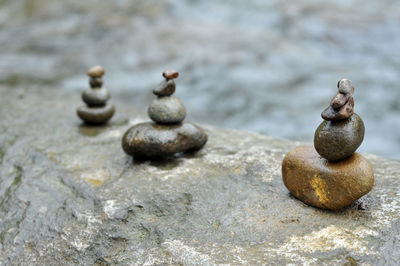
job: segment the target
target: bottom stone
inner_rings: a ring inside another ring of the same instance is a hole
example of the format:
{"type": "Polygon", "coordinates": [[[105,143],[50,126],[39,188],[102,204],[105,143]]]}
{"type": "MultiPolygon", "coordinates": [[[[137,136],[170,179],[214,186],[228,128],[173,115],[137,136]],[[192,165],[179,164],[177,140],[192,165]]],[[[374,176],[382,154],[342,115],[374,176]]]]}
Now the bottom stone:
{"type": "Polygon", "coordinates": [[[161,125],[151,122],[146,122],[134,126],[125,133],[122,139],[122,147],[126,153],[136,158],[158,158],[172,155],[178,153],[198,150],[204,146],[207,141],[207,136],[203,129],[191,123],[185,123],[174,125],[161,125]]]}
{"type": "Polygon", "coordinates": [[[83,106],[78,108],[77,111],[78,116],[86,123],[89,124],[103,124],[107,122],[107,121],[111,119],[115,112],[115,108],[113,104],[108,104],[103,107],[93,107],[83,106]]]}
{"type": "Polygon", "coordinates": [[[362,155],[355,153],[347,159],[336,162],[330,162],[320,156],[312,146],[297,148],[288,153],[285,157],[282,164],[282,172],[284,184],[295,197],[307,204],[318,208],[334,210],[340,209],[349,205],[370,191],[374,184],[374,176],[373,169],[369,162],[362,155]]]}

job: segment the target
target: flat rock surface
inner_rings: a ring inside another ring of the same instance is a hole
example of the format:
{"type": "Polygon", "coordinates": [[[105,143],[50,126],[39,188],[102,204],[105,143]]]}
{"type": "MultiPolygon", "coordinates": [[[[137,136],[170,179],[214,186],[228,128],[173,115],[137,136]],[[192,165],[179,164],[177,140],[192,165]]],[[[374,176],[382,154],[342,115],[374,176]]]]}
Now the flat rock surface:
{"type": "Polygon", "coordinates": [[[81,103],[78,95],[47,90],[46,96],[35,91],[10,90],[0,86],[0,264],[72,265],[111,264],[182,264],[186,265],[223,263],[240,264],[280,264],[295,263],[351,265],[355,263],[370,265],[395,264],[400,260],[400,191],[399,187],[400,163],[372,155],[365,155],[375,168],[375,185],[371,192],[354,205],[339,212],[322,211],[306,205],[292,197],[282,182],[281,161],[287,152],[300,144],[251,133],[205,127],[210,140],[199,153],[166,162],[135,162],[122,151],[120,143],[122,135],[132,124],[148,120],[133,108],[115,102],[118,111],[107,127],[86,127],[81,125],[74,108],[81,103]]]}

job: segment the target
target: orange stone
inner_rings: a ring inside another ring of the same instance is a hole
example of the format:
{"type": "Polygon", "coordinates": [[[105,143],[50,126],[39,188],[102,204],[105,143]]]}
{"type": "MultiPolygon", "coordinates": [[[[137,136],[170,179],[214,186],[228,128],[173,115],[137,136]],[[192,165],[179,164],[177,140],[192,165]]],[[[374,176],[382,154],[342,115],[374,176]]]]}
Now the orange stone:
{"type": "Polygon", "coordinates": [[[168,80],[169,80],[173,79],[178,78],[179,74],[177,71],[173,70],[167,70],[163,72],[163,77],[168,80]]]}
{"type": "Polygon", "coordinates": [[[369,162],[362,155],[355,153],[348,158],[337,162],[330,162],[320,156],[312,146],[297,148],[289,152],[285,157],[282,164],[282,171],[283,181],[285,185],[296,198],[309,205],[323,209],[335,210],[343,208],[349,205],[370,191],[374,184],[374,176],[373,169],[369,162]]]}

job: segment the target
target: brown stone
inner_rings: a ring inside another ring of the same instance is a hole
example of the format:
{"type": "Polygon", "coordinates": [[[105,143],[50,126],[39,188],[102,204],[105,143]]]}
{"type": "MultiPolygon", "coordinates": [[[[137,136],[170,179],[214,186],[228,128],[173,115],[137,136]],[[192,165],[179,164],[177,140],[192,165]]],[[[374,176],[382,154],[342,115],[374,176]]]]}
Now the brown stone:
{"type": "Polygon", "coordinates": [[[167,79],[168,80],[169,80],[173,79],[178,78],[179,74],[177,71],[173,70],[167,70],[163,72],[163,77],[167,79]]]}
{"type": "Polygon", "coordinates": [[[294,196],[306,204],[323,209],[335,210],[343,208],[349,205],[370,191],[374,184],[374,175],[372,166],[362,155],[355,153],[350,157],[344,160],[337,162],[330,162],[321,157],[312,146],[297,148],[288,153],[285,157],[282,164],[282,171],[283,181],[285,185],[294,196]]]}
{"type": "Polygon", "coordinates": [[[105,71],[103,67],[99,66],[94,66],[90,68],[87,73],[89,75],[87,76],[94,77],[100,77],[104,75],[105,73],[105,71]]]}

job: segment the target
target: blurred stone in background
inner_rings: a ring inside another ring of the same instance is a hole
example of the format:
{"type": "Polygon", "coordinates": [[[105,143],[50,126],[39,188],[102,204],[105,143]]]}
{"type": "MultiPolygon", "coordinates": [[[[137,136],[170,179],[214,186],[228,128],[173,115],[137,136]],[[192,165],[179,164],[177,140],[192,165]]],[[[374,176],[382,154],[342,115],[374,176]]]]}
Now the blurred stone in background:
{"type": "Polygon", "coordinates": [[[13,1],[0,0],[0,85],[13,89],[19,89],[28,95],[31,87],[53,87],[64,92],[79,92],[86,88],[87,78],[83,74],[90,65],[101,64],[108,70],[106,84],[115,100],[127,102],[140,109],[145,109],[162,71],[169,68],[177,69],[182,75],[178,95],[190,110],[189,119],[220,126],[255,131],[273,136],[311,142],[314,130],[321,121],[320,110],[328,104],[327,100],[336,93],[335,82],[344,77],[352,79],[357,91],[355,112],[363,116],[366,127],[366,139],[359,151],[379,154],[400,160],[400,34],[400,6],[397,0],[366,1],[342,0],[316,1],[312,0],[286,1],[278,0],[265,2],[260,0],[237,1],[205,0],[178,1],[174,0],[158,1],[121,0],[117,1],[72,0],[64,1],[37,0],[13,1]]]}

